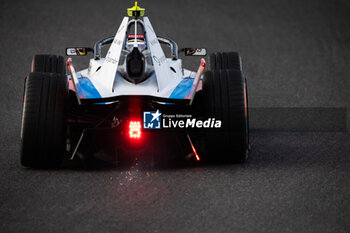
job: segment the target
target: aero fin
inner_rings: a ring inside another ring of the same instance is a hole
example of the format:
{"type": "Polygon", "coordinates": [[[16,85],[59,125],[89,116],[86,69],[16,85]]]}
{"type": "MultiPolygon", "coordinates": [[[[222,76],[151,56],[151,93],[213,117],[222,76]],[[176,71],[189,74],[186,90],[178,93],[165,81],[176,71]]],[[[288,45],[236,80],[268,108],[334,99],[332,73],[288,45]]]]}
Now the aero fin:
{"type": "Polygon", "coordinates": [[[122,48],[129,18],[125,16],[120,26],[108,51],[105,59],[102,65],[100,70],[96,73],[95,80],[99,79],[102,81],[98,81],[103,87],[104,89],[111,90],[112,90],[113,93],[113,86],[119,61],[122,48]]]}
{"type": "Polygon", "coordinates": [[[158,39],[148,18],[149,17],[144,17],[143,19],[144,21],[146,33],[146,37],[147,43],[151,52],[153,64],[154,64],[154,68],[158,85],[159,91],[163,90],[171,81],[174,77],[174,75],[169,66],[168,62],[162,49],[159,43],[158,39]]]}

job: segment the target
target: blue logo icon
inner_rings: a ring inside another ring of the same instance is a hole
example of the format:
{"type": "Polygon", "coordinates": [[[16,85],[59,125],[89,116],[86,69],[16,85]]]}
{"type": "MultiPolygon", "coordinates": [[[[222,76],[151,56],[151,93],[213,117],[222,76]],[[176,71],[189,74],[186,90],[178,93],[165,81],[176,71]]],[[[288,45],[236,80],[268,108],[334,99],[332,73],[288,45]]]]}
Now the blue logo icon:
{"type": "Polygon", "coordinates": [[[143,112],[143,128],[146,129],[160,129],[161,127],[161,114],[158,109],[155,113],[155,111],[149,112],[143,112]]]}

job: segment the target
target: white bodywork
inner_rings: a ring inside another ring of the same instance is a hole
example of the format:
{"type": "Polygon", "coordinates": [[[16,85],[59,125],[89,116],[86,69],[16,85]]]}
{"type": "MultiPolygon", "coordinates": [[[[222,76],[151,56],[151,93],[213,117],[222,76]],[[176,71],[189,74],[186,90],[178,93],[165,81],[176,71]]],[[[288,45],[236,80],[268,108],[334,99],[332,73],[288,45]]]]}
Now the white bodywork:
{"type": "Polygon", "coordinates": [[[160,45],[156,35],[150,22],[148,18],[149,17],[144,17],[144,20],[146,32],[146,39],[148,43],[151,53],[153,64],[155,71],[156,76],[159,89],[160,90],[164,90],[168,85],[170,83],[174,80],[175,76],[173,71],[171,70],[164,53],[160,45]]]}
{"type": "Polygon", "coordinates": [[[101,91],[100,94],[107,95],[104,97],[113,96],[113,86],[121,52],[123,44],[128,21],[128,17],[124,17],[124,18],[109,49],[106,58],[103,63],[99,71],[94,74],[90,78],[94,85],[95,85],[96,89],[101,91]]]}
{"type": "Polygon", "coordinates": [[[99,94],[100,98],[113,97],[125,95],[145,95],[159,97],[168,98],[180,82],[185,78],[194,78],[196,73],[182,68],[182,59],[174,59],[166,58],[151,24],[148,18],[144,16],[143,20],[147,45],[148,49],[151,53],[152,61],[153,61],[154,73],[144,81],[138,84],[134,84],[124,79],[118,72],[118,65],[122,48],[125,43],[126,32],[129,18],[125,16],[109,49],[105,58],[101,58],[100,60],[90,59],[89,69],[88,69],[77,72],[78,77],[83,78],[88,78],[91,82],[99,94]]]}

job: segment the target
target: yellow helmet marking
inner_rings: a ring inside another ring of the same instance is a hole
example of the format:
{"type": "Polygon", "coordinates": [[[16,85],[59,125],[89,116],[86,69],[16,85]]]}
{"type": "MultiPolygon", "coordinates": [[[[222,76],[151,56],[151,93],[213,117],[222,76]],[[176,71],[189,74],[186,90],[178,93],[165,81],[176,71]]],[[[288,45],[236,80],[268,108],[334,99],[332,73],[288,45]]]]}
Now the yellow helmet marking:
{"type": "Polygon", "coordinates": [[[128,8],[127,11],[128,16],[136,16],[134,17],[144,16],[145,10],[145,9],[138,6],[137,5],[137,1],[135,1],[135,5],[131,8],[128,8]]]}

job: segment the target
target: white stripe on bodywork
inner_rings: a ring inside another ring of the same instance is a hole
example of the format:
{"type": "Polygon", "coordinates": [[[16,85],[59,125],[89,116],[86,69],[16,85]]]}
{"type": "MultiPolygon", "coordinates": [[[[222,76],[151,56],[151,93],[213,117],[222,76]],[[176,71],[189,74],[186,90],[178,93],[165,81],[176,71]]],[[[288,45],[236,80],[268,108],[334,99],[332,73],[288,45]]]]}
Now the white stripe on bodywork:
{"type": "Polygon", "coordinates": [[[129,18],[125,16],[119,28],[109,49],[107,53],[106,58],[103,63],[100,70],[92,77],[92,81],[96,86],[99,90],[104,89],[107,91],[102,91],[102,95],[104,93],[113,92],[113,86],[118,65],[123,44],[126,33],[129,18]]]}
{"type": "Polygon", "coordinates": [[[156,35],[150,22],[147,16],[143,18],[145,24],[146,36],[147,44],[151,53],[153,63],[157,81],[159,91],[161,91],[173,80],[174,76],[170,68],[164,53],[160,45],[156,35]]]}

